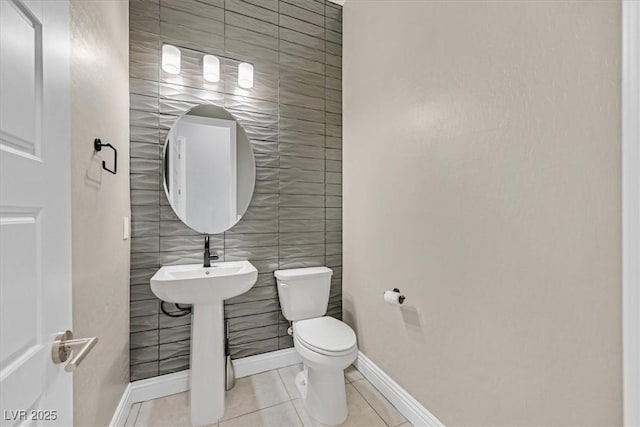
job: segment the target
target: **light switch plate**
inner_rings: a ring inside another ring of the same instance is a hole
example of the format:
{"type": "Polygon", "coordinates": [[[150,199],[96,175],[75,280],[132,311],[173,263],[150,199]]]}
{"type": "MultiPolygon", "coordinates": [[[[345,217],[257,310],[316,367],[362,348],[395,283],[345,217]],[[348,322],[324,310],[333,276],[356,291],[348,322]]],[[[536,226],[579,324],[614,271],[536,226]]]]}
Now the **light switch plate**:
{"type": "Polygon", "coordinates": [[[123,217],[123,240],[125,240],[129,239],[130,235],[130,218],[128,217],[123,217]]]}

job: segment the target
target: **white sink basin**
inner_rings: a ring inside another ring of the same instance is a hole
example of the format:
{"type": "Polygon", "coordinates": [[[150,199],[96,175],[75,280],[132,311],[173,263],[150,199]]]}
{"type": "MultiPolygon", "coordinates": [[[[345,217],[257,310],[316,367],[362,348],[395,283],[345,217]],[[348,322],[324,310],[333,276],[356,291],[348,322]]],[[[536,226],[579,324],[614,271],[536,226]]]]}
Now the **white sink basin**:
{"type": "Polygon", "coordinates": [[[241,294],[249,290],[257,280],[257,270],[249,261],[237,261],[235,262],[221,262],[206,268],[199,264],[171,266],[163,266],[151,279],[151,289],[158,298],[168,302],[184,304],[194,304],[211,303],[224,300],[241,294]]]}
{"type": "Polygon", "coordinates": [[[248,291],[257,281],[257,270],[250,262],[246,261],[216,263],[206,268],[198,264],[175,266],[162,266],[151,279],[151,289],[158,298],[168,302],[183,304],[192,304],[191,352],[190,359],[190,404],[191,424],[195,426],[214,424],[224,415],[225,402],[225,391],[224,316],[223,301],[248,291]]]}

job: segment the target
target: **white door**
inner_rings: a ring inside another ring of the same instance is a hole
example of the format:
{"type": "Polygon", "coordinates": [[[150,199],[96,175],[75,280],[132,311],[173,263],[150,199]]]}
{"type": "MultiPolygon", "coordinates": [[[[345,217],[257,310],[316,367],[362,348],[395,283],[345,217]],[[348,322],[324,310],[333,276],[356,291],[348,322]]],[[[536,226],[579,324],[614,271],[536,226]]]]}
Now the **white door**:
{"type": "Polygon", "coordinates": [[[69,1],[0,0],[0,421],[2,426],[23,425],[72,425],[72,374],[64,372],[64,364],[54,364],[51,357],[53,340],[57,333],[71,328],[71,263],[70,168],[69,1]]]}

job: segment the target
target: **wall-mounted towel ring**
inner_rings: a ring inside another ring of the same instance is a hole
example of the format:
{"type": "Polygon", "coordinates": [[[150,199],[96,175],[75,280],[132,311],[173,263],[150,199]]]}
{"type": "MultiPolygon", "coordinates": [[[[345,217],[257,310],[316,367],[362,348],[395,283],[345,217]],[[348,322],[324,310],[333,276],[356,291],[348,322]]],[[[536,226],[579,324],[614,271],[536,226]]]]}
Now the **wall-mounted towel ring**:
{"type": "Polygon", "coordinates": [[[117,149],[109,143],[105,144],[104,145],[98,137],[94,141],[94,148],[96,152],[102,151],[102,147],[108,147],[112,149],[114,153],[114,165],[113,170],[107,168],[106,163],[103,159],[102,164],[102,168],[115,175],[117,172],[117,149]]]}

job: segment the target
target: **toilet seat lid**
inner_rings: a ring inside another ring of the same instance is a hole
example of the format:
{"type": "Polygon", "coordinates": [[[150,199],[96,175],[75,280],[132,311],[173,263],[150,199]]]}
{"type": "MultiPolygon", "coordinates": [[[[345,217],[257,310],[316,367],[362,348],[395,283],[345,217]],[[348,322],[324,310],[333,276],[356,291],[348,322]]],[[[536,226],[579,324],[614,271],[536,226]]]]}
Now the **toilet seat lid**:
{"type": "Polygon", "coordinates": [[[346,324],[341,321],[329,316],[321,317],[299,321],[294,324],[294,334],[303,344],[324,354],[331,353],[343,353],[356,347],[356,336],[353,330],[346,324]]]}

